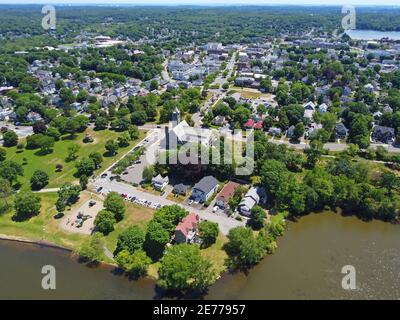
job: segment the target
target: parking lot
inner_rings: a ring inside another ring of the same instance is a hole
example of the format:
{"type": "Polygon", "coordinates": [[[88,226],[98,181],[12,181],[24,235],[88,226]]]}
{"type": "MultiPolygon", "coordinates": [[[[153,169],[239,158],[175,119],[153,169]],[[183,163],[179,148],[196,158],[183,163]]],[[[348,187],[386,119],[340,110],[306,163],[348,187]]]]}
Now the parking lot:
{"type": "Polygon", "coordinates": [[[142,155],[136,163],[126,168],[125,172],[121,175],[121,179],[129,183],[134,184],[141,184],[143,171],[147,166],[155,164],[156,162],[159,148],[160,138],[158,135],[160,131],[154,131],[154,133],[145,140],[143,141],[145,149],[145,154],[142,155]]]}
{"type": "Polygon", "coordinates": [[[212,206],[205,209],[199,204],[194,206],[187,203],[179,203],[166,199],[165,197],[142,191],[124,182],[119,182],[115,180],[111,181],[108,177],[97,179],[94,185],[96,189],[96,191],[104,196],[110,192],[117,192],[126,199],[124,200],[155,209],[165,206],[174,205],[178,205],[190,212],[198,214],[203,220],[207,220],[218,223],[220,229],[223,234],[227,235],[232,228],[239,226],[243,226],[245,223],[228,216],[221,211],[216,212],[212,212],[213,208],[212,206]]]}

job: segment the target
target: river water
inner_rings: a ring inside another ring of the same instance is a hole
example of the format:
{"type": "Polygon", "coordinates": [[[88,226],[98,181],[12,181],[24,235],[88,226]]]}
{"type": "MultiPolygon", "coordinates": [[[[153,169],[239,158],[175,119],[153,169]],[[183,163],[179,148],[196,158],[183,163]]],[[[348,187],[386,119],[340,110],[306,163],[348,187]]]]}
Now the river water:
{"type": "MultiPolygon", "coordinates": [[[[353,217],[345,217],[332,213],[310,214],[296,222],[290,222],[284,237],[280,238],[278,250],[274,255],[268,256],[246,275],[242,273],[224,275],[209,291],[207,299],[400,299],[400,226],[376,221],[365,223],[353,217]],[[343,265],[353,265],[356,270],[356,291],[347,291],[342,288],[341,283],[344,276],[341,272],[343,265]]],[[[59,250],[0,241],[0,299],[18,298],[57,299],[151,299],[156,297],[153,280],[131,281],[120,275],[115,275],[109,267],[90,268],[79,263],[67,253],[59,250]],[[57,289],[53,291],[41,290],[41,269],[43,265],[54,265],[57,271],[57,289]]]]}
{"type": "Polygon", "coordinates": [[[367,40],[365,41],[379,40],[383,38],[388,38],[392,40],[400,40],[400,32],[392,31],[387,31],[365,30],[347,30],[346,33],[348,35],[353,39],[358,40],[367,40]]]}

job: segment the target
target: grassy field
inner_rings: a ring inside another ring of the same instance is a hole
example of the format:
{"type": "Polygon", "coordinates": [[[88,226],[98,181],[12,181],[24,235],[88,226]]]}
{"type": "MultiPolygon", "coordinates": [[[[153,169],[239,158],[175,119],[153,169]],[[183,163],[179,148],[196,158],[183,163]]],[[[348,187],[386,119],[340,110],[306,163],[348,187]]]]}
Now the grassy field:
{"type": "MultiPolygon", "coordinates": [[[[7,148],[7,159],[12,160],[23,165],[24,169],[24,177],[20,177],[19,180],[22,184],[21,190],[30,190],[30,185],[29,180],[35,170],[44,170],[50,175],[49,183],[45,188],[54,188],[59,187],[66,182],[78,181],[74,176],[76,170],[74,161],[67,162],[66,160],[68,153],[68,147],[76,143],[81,147],[78,153],[78,157],[88,156],[91,152],[99,152],[104,155],[105,151],[105,144],[108,139],[117,139],[120,133],[108,130],[96,131],[90,128],[85,131],[93,136],[95,142],[87,144],[83,143],[84,133],[77,134],[74,139],[66,137],[55,143],[52,153],[45,155],[38,154],[38,150],[31,150],[23,149],[21,152],[17,147],[7,148]],[[62,172],[56,172],[56,165],[60,163],[63,167],[62,172]]],[[[119,149],[118,154],[112,157],[105,157],[102,166],[98,171],[103,170],[114,162],[142,139],[144,138],[146,132],[140,131],[141,135],[136,141],[132,141],[128,147],[119,149]]]]}
{"type": "Polygon", "coordinates": [[[126,213],[124,219],[120,222],[115,225],[115,230],[105,237],[105,244],[108,249],[112,252],[115,250],[117,242],[118,236],[122,231],[132,225],[136,225],[140,226],[144,230],[146,230],[148,222],[152,219],[155,210],[135,204],[126,201],[126,213]]]}
{"type": "Polygon", "coordinates": [[[217,239],[216,243],[209,247],[205,249],[202,249],[201,252],[202,256],[208,259],[213,265],[213,266],[219,275],[225,271],[226,271],[226,267],[225,262],[228,257],[228,256],[223,248],[224,246],[228,241],[227,237],[220,233],[219,237],[217,239]]]}
{"type": "MultiPolygon", "coordinates": [[[[59,228],[60,220],[55,219],[56,211],[54,205],[57,199],[57,193],[44,193],[40,195],[42,202],[41,211],[39,215],[23,222],[16,222],[12,220],[13,210],[1,215],[0,216],[0,234],[9,235],[26,238],[34,241],[43,240],[60,245],[61,246],[73,249],[76,248],[82,244],[86,237],[86,236],[78,234],[71,234],[64,231],[59,228]]],[[[87,200],[88,195],[83,192],[78,204],[87,200]]]]}

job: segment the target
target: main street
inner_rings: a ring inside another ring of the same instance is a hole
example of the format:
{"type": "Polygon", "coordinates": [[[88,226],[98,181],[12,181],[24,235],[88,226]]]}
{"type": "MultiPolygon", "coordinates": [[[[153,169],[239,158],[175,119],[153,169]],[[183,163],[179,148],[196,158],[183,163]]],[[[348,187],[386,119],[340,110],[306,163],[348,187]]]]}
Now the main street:
{"type": "Polygon", "coordinates": [[[195,127],[201,127],[202,123],[201,121],[202,117],[202,113],[206,113],[219,101],[225,98],[227,91],[220,87],[224,84],[224,83],[228,82],[228,78],[232,75],[235,64],[235,54],[233,54],[229,61],[226,68],[229,71],[227,76],[225,77],[221,74],[215,79],[211,86],[214,85],[218,85],[219,87],[218,89],[211,89],[207,90],[211,93],[211,96],[204,104],[200,111],[192,115],[192,119],[195,127]]]}

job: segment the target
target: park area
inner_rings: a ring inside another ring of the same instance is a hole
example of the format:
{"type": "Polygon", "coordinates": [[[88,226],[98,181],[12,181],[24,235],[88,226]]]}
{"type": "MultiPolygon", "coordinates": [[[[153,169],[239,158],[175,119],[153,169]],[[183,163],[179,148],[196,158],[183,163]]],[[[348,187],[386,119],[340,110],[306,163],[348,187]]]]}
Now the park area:
{"type": "Polygon", "coordinates": [[[102,166],[95,174],[106,168],[115,162],[141,140],[145,135],[145,131],[140,131],[140,135],[138,139],[130,142],[129,146],[125,147],[119,149],[117,154],[113,156],[108,156],[105,152],[105,145],[107,140],[115,140],[122,134],[117,132],[109,130],[95,131],[89,127],[85,132],[77,134],[71,138],[68,134],[55,143],[54,147],[51,153],[43,155],[37,150],[23,149],[18,149],[17,146],[5,149],[7,150],[7,159],[14,161],[22,165],[24,170],[24,176],[18,178],[21,185],[21,190],[25,191],[30,189],[30,178],[36,170],[44,170],[49,176],[49,183],[45,188],[55,188],[59,187],[65,183],[79,181],[74,175],[76,171],[75,166],[75,161],[67,161],[68,153],[68,148],[74,144],[79,146],[80,148],[77,154],[78,159],[82,157],[86,157],[93,152],[100,152],[103,156],[103,162],[102,166]],[[93,139],[93,143],[83,143],[84,134],[89,134],[93,139]],[[56,165],[61,165],[63,169],[57,170],[56,165]]]}

